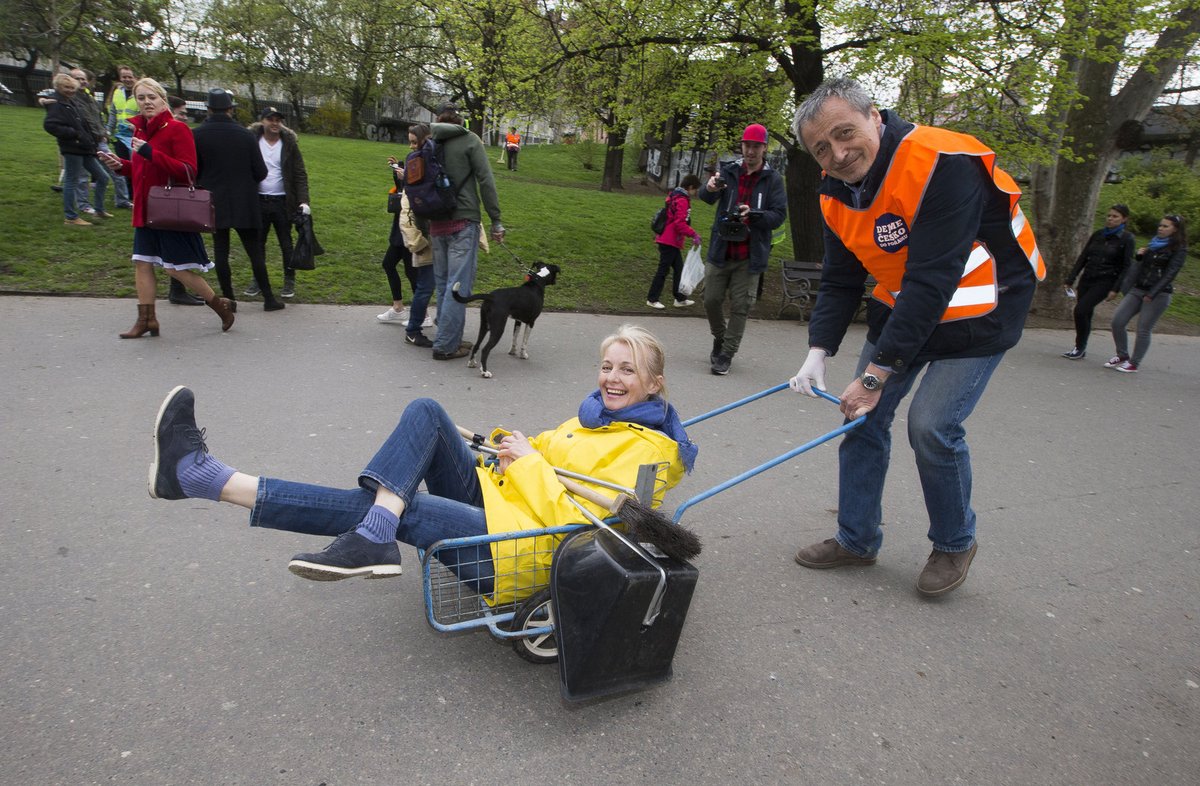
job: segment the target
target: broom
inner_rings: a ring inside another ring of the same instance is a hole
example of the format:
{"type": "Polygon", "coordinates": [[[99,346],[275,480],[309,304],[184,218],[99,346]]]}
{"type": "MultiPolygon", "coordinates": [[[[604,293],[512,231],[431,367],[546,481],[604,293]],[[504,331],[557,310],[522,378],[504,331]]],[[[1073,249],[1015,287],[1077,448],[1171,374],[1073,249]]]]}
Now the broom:
{"type": "MultiPolygon", "coordinates": [[[[614,499],[583,485],[562,474],[566,471],[552,466],[560,482],[569,493],[582,498],[604,509],[624,523],[636,540],[650,544],[671,558],[681,561],[690,561],[701,553],[702,545],[697,533],[672,521],[663,514],[628,494],[618,493],[614,499]]],[[[461,427],[457,427],[459,432],[475,449],[494,455],[499,451],[484,443],[484,437],[461,427]]]]}

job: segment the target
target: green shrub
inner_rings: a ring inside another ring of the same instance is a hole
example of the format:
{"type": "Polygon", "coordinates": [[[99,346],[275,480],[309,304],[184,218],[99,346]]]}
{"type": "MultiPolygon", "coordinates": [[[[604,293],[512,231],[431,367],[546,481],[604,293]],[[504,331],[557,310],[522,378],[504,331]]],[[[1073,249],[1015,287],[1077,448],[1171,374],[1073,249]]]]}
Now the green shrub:
{"type": "Polygon", "coordinates": [[[350,136],[350,115],[349,110],[338,104],[326,103],[319,106],[307,119],[307,127],[310,132],[325,136],[346,137],[350,136]]]}

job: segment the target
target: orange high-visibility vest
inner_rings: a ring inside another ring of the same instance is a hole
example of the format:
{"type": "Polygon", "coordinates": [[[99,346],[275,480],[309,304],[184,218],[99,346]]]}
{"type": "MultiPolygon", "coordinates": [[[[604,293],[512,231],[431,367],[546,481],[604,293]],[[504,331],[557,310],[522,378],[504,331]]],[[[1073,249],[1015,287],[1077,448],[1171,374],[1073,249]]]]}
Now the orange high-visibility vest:
{"type": "MultiPolygon", "coordinates": [[[[971,155],[979,158],[998,190],[1009,196],[1011,230],[1039,281],[1044,279],[1046,271],[1030,226],[1018,204],[1021,192],[1012,177],[995,165],[995,153],[971,136],[928,126],[916,126],[899,144],[873,202],[865,208],[854,208],[828,195],[820,196],[821,207],[826,223],[878,282],[871,296],[894,308],[907,264],[909,233],[940,155],[971,155]]],[[[958,286],[941,318],[942,322],[981,316],[996,308],[998,295],[996,261],[986,246],[976,240],[968,257],[958,286]]]]}
{"type": "Polygon", "coordinates": [[[506,134],[506,145],[511,146],[519,147],[521,138],[519,134],[506,134]]]}

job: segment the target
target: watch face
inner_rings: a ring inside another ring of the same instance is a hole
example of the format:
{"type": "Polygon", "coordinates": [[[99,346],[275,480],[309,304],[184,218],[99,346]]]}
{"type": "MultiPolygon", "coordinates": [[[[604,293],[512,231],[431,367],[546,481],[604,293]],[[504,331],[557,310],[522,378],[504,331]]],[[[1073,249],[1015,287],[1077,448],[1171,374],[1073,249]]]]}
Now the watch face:
{"type": "Polygon", "coordinates": [[[881,380],[877,377],[868,373],[864,373],[861,378],[861,382],[864,388],[871,391],[878,389],[881,385],[881,380]]]}

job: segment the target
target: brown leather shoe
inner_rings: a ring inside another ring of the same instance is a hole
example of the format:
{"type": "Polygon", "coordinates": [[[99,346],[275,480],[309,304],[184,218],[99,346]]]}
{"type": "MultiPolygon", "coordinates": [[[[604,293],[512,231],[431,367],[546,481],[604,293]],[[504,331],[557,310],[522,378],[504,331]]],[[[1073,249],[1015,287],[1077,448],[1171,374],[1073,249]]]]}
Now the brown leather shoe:
{"type": "Polygon", "coordinates": [[[931,553],[917,581],[917,591],[925,597],[935,597],[943,595],[959,587],[966,579],[970,565],[979,545],[975,542],[968,551],[958,552],[945,552],[934,549],[931,553]]]}
{"type": "Polygon", "coordinates": [[[861,557],[843,548],[833,537],[819,543],[808,546],[799,550],[795,556],[795,561],[805,567],[815,569],[823,569],[847,566],[870,566],[876,563],[876,557],[861,557]]]}

